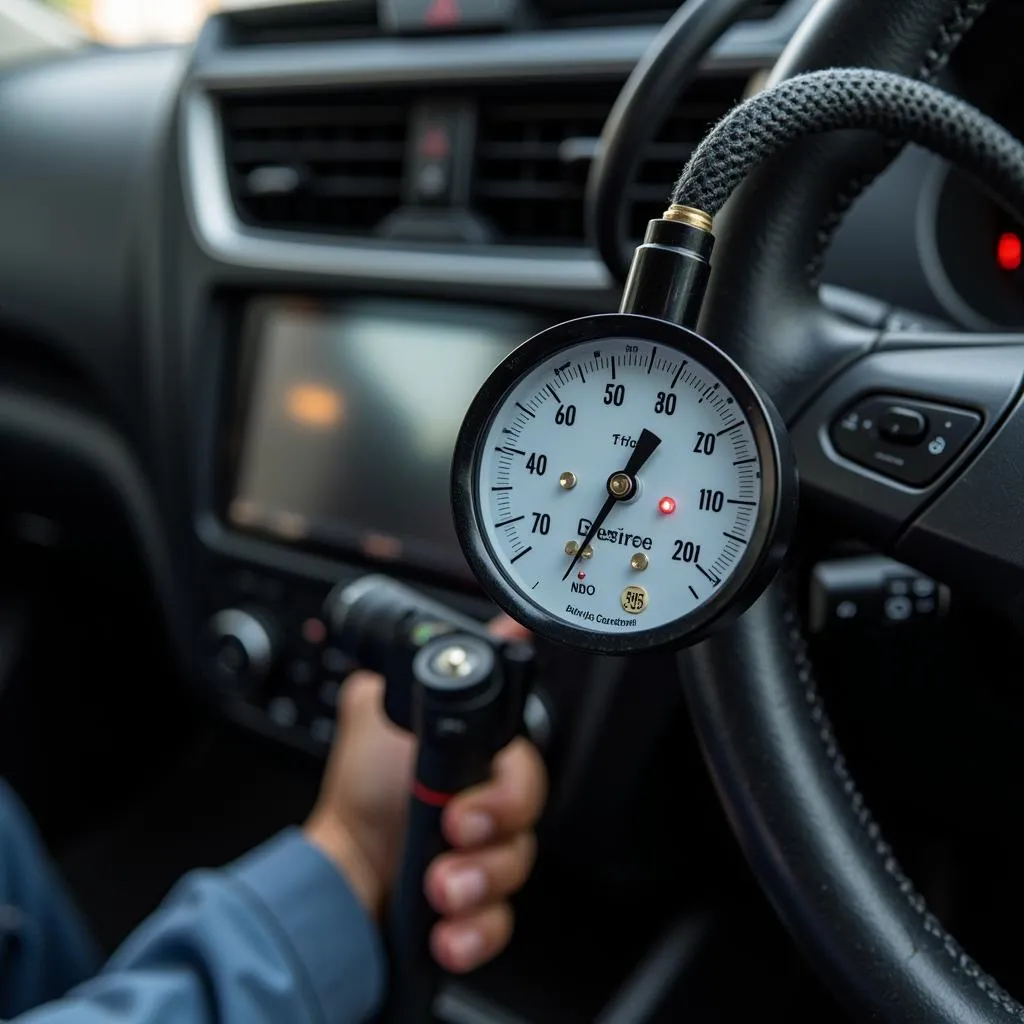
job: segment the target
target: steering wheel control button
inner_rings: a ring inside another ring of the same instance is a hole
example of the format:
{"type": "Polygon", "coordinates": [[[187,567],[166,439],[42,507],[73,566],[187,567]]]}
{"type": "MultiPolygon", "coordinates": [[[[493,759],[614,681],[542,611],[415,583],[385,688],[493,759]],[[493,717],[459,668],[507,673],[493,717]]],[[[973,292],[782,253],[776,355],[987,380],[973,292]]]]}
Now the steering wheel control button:
{"type": "Polygon", "coordinates": [[[982,418],[977,412],[899,396],[876,395],[863,398],[847,409],[835,420],[830,431],[831,442],[838,454],[885,477],[911,487],[921,488],[933,483],[961,453],[982,424],[982,418]]]}
{"type": "Polygon", "coordinates": [[[913,445],[918,444],[924,437],[928,429],[928,420],[919,410],[902,406],[892,406],[882,414],[879,425],[880,436],[885,440],[894,444],[913,445]]]}
{"type": "Polygon", "coordinates": [[[809,608],[811,632],[822,633],[830,630],[848,632],[853,629],[894,628],[938,621],[946,616],[950,603],[949,589],[909,567],[882,556],[868,555],[818,563],[812,572],[809,608]]]}

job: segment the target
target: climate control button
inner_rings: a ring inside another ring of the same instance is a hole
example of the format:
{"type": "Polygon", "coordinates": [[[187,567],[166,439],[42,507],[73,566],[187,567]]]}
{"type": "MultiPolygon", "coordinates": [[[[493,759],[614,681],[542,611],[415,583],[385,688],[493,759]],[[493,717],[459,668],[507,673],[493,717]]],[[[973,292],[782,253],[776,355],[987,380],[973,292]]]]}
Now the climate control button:
{"type": "Polygon", "coordinates": [[[217,682],[224,686],[249,690],[255,688],[269,676],[274,664],[275,656],[274,628],[266,617],[257,612],[238,608],[229,608],[217,612],[210,620],[207,632],[207,660],[208,669],[217,682]]]}

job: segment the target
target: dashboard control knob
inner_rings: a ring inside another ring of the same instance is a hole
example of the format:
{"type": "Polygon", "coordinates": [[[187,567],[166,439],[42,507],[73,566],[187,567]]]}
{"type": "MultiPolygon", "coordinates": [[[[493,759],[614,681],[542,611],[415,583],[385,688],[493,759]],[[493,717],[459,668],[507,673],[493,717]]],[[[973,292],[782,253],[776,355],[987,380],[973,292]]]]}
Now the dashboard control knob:
{"type": "Polygon", "coordinates": [[[274,629],[268,620],[257,612],[235,608],[218,611],[210,620],[208,630],[207,662],[211,673],[218,682],[225,686],[251,688],[266,679],[273,666],[275,655],[274,629]]]}

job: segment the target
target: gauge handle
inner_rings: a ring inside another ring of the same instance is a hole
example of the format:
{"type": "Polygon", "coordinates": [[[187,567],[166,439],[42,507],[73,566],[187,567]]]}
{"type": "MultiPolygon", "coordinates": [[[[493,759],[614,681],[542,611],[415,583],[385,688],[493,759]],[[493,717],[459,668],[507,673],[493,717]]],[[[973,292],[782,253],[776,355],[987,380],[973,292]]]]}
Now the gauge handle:
{"type": "Polygon", "coordinates": [[[457,794],[489,779],[493,759],[521,730],[525,697],[533,672],[533,650],[529,645],[509,644],[497,655],[493,640],[466,633],[454,633],[436,638],[421,648],[413,660],[412,723],[418,745],[403,858],[389,920],[391,986],[383,1018],[385,1024],[418,1024],[429,1019],[442,974],[430,951],[430,934],[438,916],[424,894],[425,875],[431,863],[449,847],[443,835],[443,810],[457,794]]]}
{"type": "Polygon", "coordinates": [[[424,886],[426,873],[432,862],[450,847],[443,835],[442,819],[445,805],[460,791],[486,781],[490,775],[491,755],[487,752],[464,750],[457,756],[423,745],[420,749],[408,815],[406,840],[400,872],[390,910],[389,937],[391,968],[390,994],[384,1017],[385,1024],[421,1024],[430,1020],[442,973],[431,953],[430,934],[439,917],[427,899],[424,886]],[[425,777],[445,789],[436,789],[423,782],[425,777]]]}

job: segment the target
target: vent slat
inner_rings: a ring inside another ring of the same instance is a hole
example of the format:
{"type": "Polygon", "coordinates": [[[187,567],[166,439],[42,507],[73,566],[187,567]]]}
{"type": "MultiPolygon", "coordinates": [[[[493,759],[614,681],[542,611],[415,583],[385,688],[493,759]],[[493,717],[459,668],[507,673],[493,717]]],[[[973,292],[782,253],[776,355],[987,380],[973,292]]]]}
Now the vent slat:
{"type": "MultiPolygon", "coordinates": [[[[563,28],[665,23],[680,5],[666,0],[533,0],[537,15],[547,26],[563,28]]],[[[749,9],[744,16],[745,21],[760,20],[773,17],[787,0],[766,0],[749,9]]]]}
{"type": "Polygon", "coordinates": [[[226,158],[236,211],[245,223],[262,228],[356,236],[370,235],[381,221],[400,206],[409,104],[392,93],[383,95],[331,92],[291,92],[223,98],[221,108],[226,158]]]}
{"type": "MultiPolygon", "coordinates": [[[[475,192],[477,209],[493,223],[505,243],[579,246],[584,244],[584,200],[589,164],[607,116],[618,93],[618,84],[560,85],[557,99],[552,100],[550,87],[523,87],[512,96],[485,96],[481,99],[475,192]]],[[[747,80],[738,76],[705,77],[693,85],[645,152],[645,158],[626,197],[632,238],[641,239],[648,221],[663,212],[672,183],[703,134],[741,98],[747,80]]]]}
{"type": "Polygon", "coordinates": [[[571,200],[575,198],[575,188],[571,182],[544,183],[527,180],[521,181],[497,181],[481,183],[478,187],[478,194],[489,199],[525,201],[542,203],[551,200],[571,200]]]}
{"type": "MultiPolygon", "coordinates": [[[[333,103],[307,107],[283,107],[276,104],[264,107],[240,108],[234,113],[233,128],[240,133],[248,130],[298,128],[308,127],[324,130],[352,128],[363,125],[385,128],[389,125],[399,127],[405,124],[406,112],[404,107],[360,106],[340,106],[341,100],[335,96],[333,103]]],[[[359,104],[358,99],[352,99],[352,103],[359,104]]]]}
{"type": "Polygon", "coordinates": [[[290,142],[279,140],[238,140],[231,143],[229,150],[229,159],[240,164],[254,164],[280,161],[289,163],[306,162],[339,161],[357,163],[377,161],[392,161],[400,164],[404,156],[404,143],[380,143],[374,142],[356,143],[351,140],[330,141],[298,139],[290,142]]]}

